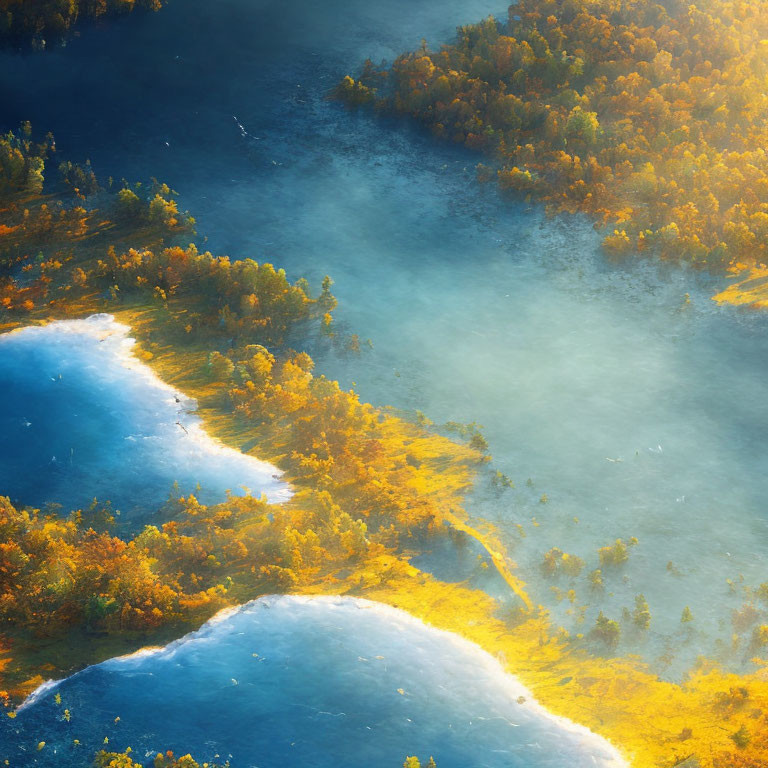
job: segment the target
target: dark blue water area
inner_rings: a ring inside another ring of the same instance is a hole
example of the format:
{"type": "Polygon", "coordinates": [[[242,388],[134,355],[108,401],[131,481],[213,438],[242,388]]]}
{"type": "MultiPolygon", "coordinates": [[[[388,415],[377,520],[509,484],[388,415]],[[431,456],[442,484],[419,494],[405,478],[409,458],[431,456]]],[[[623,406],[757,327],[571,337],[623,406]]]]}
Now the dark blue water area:
{"type": "Polygon", "coordinates": [[[527,691],[503,671],[497,661],[466,641],[427,627],[401,611],[352,598],[263,598],[159,651],[115,659],[90,668],[41,693],[12,720],[0,722],[0,758],[19,768],[34,766],[64,768],[89,765],[93,751],[103,748],[122,750],[129,746],[139,761],[169,749],[205,760],[231,760],[233,765],[267,768],[293,764],[316,768],[363,765],[384,768],[401,765],[406,754],[433,755],[441,768],[589,768],[623,765],[604,740],[566,722],[547,716],[531,699],[527,691]]]}
{"type": "Polygon", "coordinates": [[[263,492],[273,501],[289,498],[290,489],[278,479],[279,470],[208,439],[194,413],[195,402],[161,383],[131,355],[128,329],[104,314],[85,321],[67,321],[0,335],[0,491],[18,504],[41,507],[49,503],[62,505],[63,512],[87,506],[92,500],[111,501],[123,520],[140,522],[155,513],[170,496],[195,492],[205,503],[224,502],[227,491],[242,495],[245,487],[257,496],[263,492]]]}
{"type": "MultiPolygon", "coordinates": [[[[234,192],[240,182],[250,183],[256,171],[269,180],[282,167],[300,162],[323,163],[331,145],[367,153],[376,146],[358,144],[358,132],[327,115],[344,112],[342,107],[322,103],[343,74],[354,71],[366,57],[392,59],[403,50],[417,46],[426,34],[436,43],[452,36],[456,25],[492,12],[505,12],[505,3],[483,1],[453,2],[390,0],[383,3],[366,3],[361,0],[292,0],[286,3],[267,0],[222,0],[214,5],[203,0],[171,0],[161,14],[136,14],[126,18],[81,26],[81,34],[66,46],[45,53],[3,54],[0,58],[1,121],[9,127],[28,119],[42,131],[53,130],[66,156],[90,157],[101,174],[140,179],[156,176],[184,189],[184,201],[190,204],[206,197],[203,190],[194,191],[190,183],[224,185],[234,192]]],[[[225,202],[212,195],[207,197],[215,206],[225,202]]],[[[388,142],[381,133],[372,143],[388,142]]]]}

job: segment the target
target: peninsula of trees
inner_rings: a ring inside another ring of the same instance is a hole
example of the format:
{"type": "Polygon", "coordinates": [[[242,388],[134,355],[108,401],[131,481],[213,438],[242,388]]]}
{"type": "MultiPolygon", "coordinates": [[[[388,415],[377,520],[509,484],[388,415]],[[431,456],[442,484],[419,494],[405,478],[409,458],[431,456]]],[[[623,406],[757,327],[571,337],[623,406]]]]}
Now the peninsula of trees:
{"type": "Polygon", "coordinates": [[[543,200],[552,211],[587,212],[606,233],[603,246],[614,255],[643,251],[713,269],[765,263],[768,257],[768,6],[759,0],[700,0],[696,2],[641,0],[523,0],[511,6],[503,23],[492,18],[459,29],[455,41],[436,50],[426,48],[400,56],[390,68],[375,68],[369,61],[358,79],[346,77],[337,92],[351,104],[375,103],[378,108],[411,114],[440,137],[486,153],[493,165],[478,167],[481,179],[496,177],[501,188],[543,200]]]}

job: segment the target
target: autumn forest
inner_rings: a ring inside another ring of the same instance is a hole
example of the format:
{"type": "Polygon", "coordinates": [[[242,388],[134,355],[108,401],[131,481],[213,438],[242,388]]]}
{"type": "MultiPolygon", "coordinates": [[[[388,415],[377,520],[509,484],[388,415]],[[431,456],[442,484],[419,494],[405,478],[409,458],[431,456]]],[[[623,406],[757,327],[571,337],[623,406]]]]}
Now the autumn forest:
{"type": "Polygon", "coordinates": [[[505,10],[477,2],[366,5],[338,0],[330,10],[228,0],[217,10],[205,2],[0,2],[4,110],[0,148],[0,464],[0,760],[13,767],[214,768],[256,765],[553,766],[744,768],[768,767],[768,590],[764,522],[768,275],[768,11],[757,1],[522,0],[505,10]]]}

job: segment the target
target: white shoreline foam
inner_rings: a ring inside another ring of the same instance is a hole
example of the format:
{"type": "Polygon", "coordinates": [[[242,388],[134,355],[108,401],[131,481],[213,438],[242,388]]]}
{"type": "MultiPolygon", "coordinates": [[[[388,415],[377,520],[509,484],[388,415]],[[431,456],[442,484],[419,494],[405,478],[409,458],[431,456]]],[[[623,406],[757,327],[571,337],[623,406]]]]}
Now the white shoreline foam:
{"type": "Polygon", "coordinates": [[[0,343],[11,341],[21,336],[49,338],[54,334],[60,333],[91,337],[100,342],[107,342],[106,348],[114,357],[115,362],[129,370],[148,387],[167,393],[186,415],[185,432],[184,438],[192,442],[192,450],[218,459],[237,469],[242,468],[245,481],[237,487],[244,488],[255,495],[263,492],[271,503],[279,503],[289,500],[293,494],[293,488],[282,479],[283,471],[271,464],[229,446],[207,433],[199,416],[191,415],[197,406],[196,400],[189,397],[161,379],[153,370],[134,355],[133,350],[136,340],[130,336],[130,327],[115,320],[114,316],[101,312],[82,319],[52,321],[44,325],[22,327],[0,335],[0,343]],[[255,479],[260,483],[258,488],[250,488],[249,483],[256,486],[255,479]]]}
{"type": "MultiPolygon", "coordinates": [[[[162,647],[147,647],[130,654],[114,657],[94,666],[115,666],[135,662],[150,656],[173,655],[181,646],[210,638],[219,625],[235,615],[271,608],[276,603],[283,602],[299,605],[318,603],[337,608],[344,608],[351,605],[361,610],[373,611],[380,614],[388,623],[397,622],[446,639],[460,651],[470,656],[491,673],[504,681],[504,687],[512,698],[525,697],[524,706],[568,733],[579,736],[586,746],[600,751],[599,758],[604,761],[605,768],[629,768],[629,764],[618,749],[608,739],[565,717],[554,714],[536,700],[533,694],[516,676],[505,669],[501,662],[476,643],[452,632],[434,627],[404,610],[362,598],[338,596],[267,595],[241,605],[222,609],[198,629],[162,647]]],[[[47,681],[32,692],[16,711],[20,711],[33,704],[65,680],[74,678],[86,671],[88,667],[67,678],[57,681],[47,681]]]]}
{"type": "Polygon", "coordinates": [[[40,699],[46,694],[54,690],[66,680],[75,675],[73,675],[67,678],[62,678],[58,680],[49,679],[42,683],[27,696],[19,707],[16,708],[15,712],[17,713],[21,712],[38,701],[40,699]]]}

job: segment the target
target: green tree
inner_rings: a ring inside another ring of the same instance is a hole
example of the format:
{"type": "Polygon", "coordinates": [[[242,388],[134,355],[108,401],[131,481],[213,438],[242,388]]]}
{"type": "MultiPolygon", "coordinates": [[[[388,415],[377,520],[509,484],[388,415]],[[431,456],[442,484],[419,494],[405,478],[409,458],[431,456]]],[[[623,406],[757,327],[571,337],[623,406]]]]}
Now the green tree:
{"type": "Polygon", "coordinates": [[[213,351],[209,354],[206,366],[206,371],[211,378],[217,381],[228,382],[233,374],[235,367],[231,359],[217,351],[213,351]]]}
{"type": "Polygon", "coordinates": [[[729,737],[739,749],[744,749],[751,743],[751,737],[748,730],[743,724],[740,728],[729,737]]]}
{"type": "Polygon", "coordinates": [[[565,131],[566,137],[570,140],[578,140],[589,146],[594,144],[599,134],[600,130],[597,114],[594,112],[584,111],[580,106],[576,106],[571,111],[566,122],[565,131]]]}
{"type": "Polygon", "coordinates": [[[649,628],[651,620],[651,615],[648,604],[643,594],[638,594],[635,598],[635,608],[632,613],[632,618],[633,624],[643,630],[647,630],[649,628]]]}
{"type": "Polygon", "coordinates": [[[117,215],[124,220],[132,220],[136,218],[141,214],[142,204],[140,199],[133,190],[127,187],[118,192],[117,199],[117,215]]]}
{"type": "Polygon", "coordinates": [[[614,649],[620,641],[621,631],[620,625],[614,620],[607,618],[602,611],[600,611],[591,634],[596,639],[601,642],[609,649],[614,649]]]}

